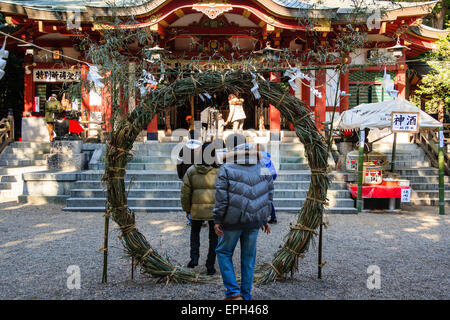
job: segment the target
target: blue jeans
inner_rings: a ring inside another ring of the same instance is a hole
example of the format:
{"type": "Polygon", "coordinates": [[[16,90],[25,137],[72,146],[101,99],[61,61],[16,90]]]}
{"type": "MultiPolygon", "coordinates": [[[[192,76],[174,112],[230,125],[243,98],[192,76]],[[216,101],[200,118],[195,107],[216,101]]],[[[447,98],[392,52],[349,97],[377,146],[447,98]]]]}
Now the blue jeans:
{"type": "Polygon", "coordinates": [[[226,288],[225,296],[228,297],[234,296],[240,293],[244,300],[251,300],[252,298],[251,294],[256,256],[256,249],[257,237],[259,229],[228,230],[224,230],[224,235],[220,238],[216,249],[217,257],[224,285],[226,288]],[[238,286],[234,270],[232,258],[238,240],[240,240],[241,250],[241,287],[238,286]]]}
{"type": "Polygon", "coordinates": [[[274,206],[272,201],[271,204],[272,208],[271,213],[271,220],[277,220],[277,219],[274,206]]]}

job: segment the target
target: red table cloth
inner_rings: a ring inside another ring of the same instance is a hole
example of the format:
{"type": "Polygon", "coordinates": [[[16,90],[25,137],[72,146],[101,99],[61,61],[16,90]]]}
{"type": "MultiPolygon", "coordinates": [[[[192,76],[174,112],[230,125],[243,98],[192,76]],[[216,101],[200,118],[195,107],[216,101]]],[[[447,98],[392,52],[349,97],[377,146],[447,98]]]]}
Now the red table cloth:
{"type": "Polygon", "coordinates": [[[72,133],[80,133],[84,131],[84,130],[81,126],[77,120],[68,120],[69,122],[69,132],[72,133]]]}
{"type": "MultiPolygon", "coordinates": [[[[408,189],[411,187],[405,186],[383,186],[362,186],[362,197],[365,198],[401,198],[401,189],[408,189]]],[[[348,189],[352,192],[352,197],[357,198],[357,184],[348,184],[348,189]]]]}

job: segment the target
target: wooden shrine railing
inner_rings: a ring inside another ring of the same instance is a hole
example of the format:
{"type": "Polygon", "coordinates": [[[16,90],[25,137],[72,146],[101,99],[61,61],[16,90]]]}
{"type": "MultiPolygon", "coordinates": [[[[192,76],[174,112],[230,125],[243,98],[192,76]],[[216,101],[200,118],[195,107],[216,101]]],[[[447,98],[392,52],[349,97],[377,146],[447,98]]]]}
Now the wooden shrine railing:
{"type": "MultiPolygon", "coordinates": [[[[432,131],[420,132],[416,134],[415,138],[416,142],[424,151],[430,160],[433,166],[438,167],[438,159],[439,133],[436,129],[432,131]]],[[[450,151],[449,147],[450,143],[450,123],[446,123],[448,124],[444,124],[444,161],[444,170],[447,175],[450,175],[450,151]]]]}
{"type": "Polygon", "coordinates": [[[88,135],[90,131],[96,131],[97,133],[96,135],[102,144],[103,143],[105,142],[105,138],[104,131],[105,131],[104,127],[105,123],[104,121],[100,122],[92,121],[79,121],[80,125],[85,129],[83,133],[81,134],[82,136],[83,141],[87,141],[89,139],[93,137],[88,135]],[[95,127],[90,127],[90,125],[95,125],[95,127]]]}
{"type": "Polygon", "coordinates": [[[1,120],[0,121],[0,153],[5,149],[8,144],[14,141],[14,119],[13,115],[12,110],[10,110],[7,117],[1,120]]]}

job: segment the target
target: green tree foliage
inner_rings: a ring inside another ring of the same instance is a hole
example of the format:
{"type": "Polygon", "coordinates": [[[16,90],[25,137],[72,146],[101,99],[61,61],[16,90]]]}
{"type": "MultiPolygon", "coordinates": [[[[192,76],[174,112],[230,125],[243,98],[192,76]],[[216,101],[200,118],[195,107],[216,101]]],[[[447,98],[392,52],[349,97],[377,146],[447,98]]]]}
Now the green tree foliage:
{"type": "Polygon", "coordinates": [[[422,79],[422,83],[418,87],[416,93],[422,96],[426,96],[428,101],[426,107],[428,113],[437,113],[439,106],[443,104],[448,113],[450,109],[450,35],[447,36],[440,39],[436,44],[436,49],[430,52],[426,58],[425,58],[432,70],[422,79]]]}

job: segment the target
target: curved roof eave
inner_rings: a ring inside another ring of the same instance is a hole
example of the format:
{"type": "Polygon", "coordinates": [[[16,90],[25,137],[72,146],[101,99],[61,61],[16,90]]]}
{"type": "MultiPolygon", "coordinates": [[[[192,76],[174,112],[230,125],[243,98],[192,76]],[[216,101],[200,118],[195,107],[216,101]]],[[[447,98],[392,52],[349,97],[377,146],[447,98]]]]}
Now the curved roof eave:
{"type": "MultiPolygon", "coordinates": [[[[111,15],[110,8],[106,7],[105,1],[99,0],[94,4],[86,5],[86,2],[75,0],[70,3],[64,2],[42,0],[38,4],[34,5],[28,1],[24,2],[9,0],[0,0],[0,11],[9,14],[14,14],[27,16],[32,19],[60,21],[62,16],[64,19],[68,10],[80,10],[82,17],[82,21],[92,21],[92,16],[106,16],[111,15]]],[[[286,18],[296,18],[304,16],[316,18],[331,18],[336,22],[343,21],[339,18],[352,13],[352,8],[338,5],[343,0],[324,0],[323,5],[316,7],[308,5],[301,1],[279,0],[250,0],[251,4],[257,4],[276,16],[286,18]],[[296,4],[296,7],[289,7],[288,4],[296,4]]],[[[382,20],[394,20],[399,16],[418,16],[428,14],[435,6],[438,0],[425,2],[409,3],[401,8],[388,9],[386,14],[388,18],[382,20]]],[[[137,16],[149,15],[175,0],[142,0],[140,3],[132,7],[122,7],[116,8],[116,14],[120,16],[132,15],[137,16]]]]}

